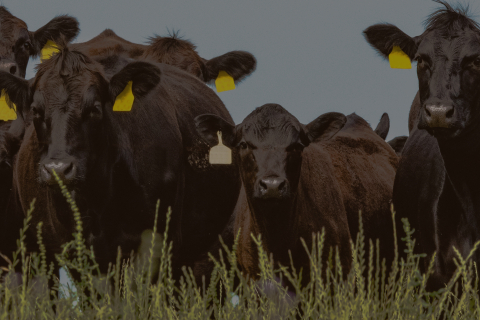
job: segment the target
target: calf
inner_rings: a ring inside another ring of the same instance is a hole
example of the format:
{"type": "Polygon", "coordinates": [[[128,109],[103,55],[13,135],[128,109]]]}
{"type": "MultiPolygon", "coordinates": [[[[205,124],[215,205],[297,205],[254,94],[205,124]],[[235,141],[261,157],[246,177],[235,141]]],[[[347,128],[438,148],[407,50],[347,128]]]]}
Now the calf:
{"type": "Polygon", "coordinates": [[[290,265],[288,250],[292,253],[296,269],[304,268],[304,283],[308,282],[310,262],[300,241],[302,237],[310,246],[313,232],[319,232],[324,228],[326,232],[324,258],[328,257],[329,247],[338,246],[341,262],[346,272],[350,269],[351,257],[349,241],[358,234],[359,210],[361,210],[367,239],[380,238],[383,256],[391,260],[393,234],[389,205],[397,161],[395,154],[382,138],[376,134],[364,120],[354,114],[347,117],[338,113],[326,113],[307,125],[300,124],[298,120],[279,105],[268,104],[254,110],[241,124],[235,126],[215,115],[203,115],[196,118],[197,130],[210,145],[217,145],[216,131],[221,131],[226,145],[235,150],[234,163],[242,178],[242,189],[235,208],[232,235],[241,230],[237,254],[239,263],[243,270],[255,279],[259,273],[257,249],[250,235],[262,235],[262,243],[266,251],[273,254],[275,261],[284,265],[290,265]]]}
{"type": "MultiPolygon", "coordinates": [[[[456,247],[464,258],[468,255],[475,242],[480,240],[480,203],[478,195],[480,190],[478,162],[480,155],[479,143],[480,75],[480,31],[479,24],[470,18],[466,9],[461,7],[456,9],[442,1],[436,1],[445,7],[434,12],[427,20],[425,32],[417,37],[410,37],[393,25],[383,24],[370,27],[365,31],[368,41],[385,56],[389,53],[393,45],[398,45],[413,60],[417,61],[417,72],[419,83],[419,91],[413,103],[410,118],[412,131],[405,145],[395,183],[393,202],[400,216],[408,217],[416,230],[417,252],[427,252],[424,270],[435,252],[437,257],[434,268],[434,274],[429,283],[430,289],[439,289],[449,280],[456,268],[454,261],[455,255],[453,247],[456,247]]],[[[480,261],[480,254],[476,253],[472,258],[478,265],[480,261]]]]}

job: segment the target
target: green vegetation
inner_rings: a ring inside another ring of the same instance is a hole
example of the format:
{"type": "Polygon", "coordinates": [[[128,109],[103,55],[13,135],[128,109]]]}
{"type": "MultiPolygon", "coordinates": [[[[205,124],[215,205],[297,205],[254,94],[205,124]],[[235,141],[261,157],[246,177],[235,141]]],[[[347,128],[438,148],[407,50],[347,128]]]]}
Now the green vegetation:
{"type": "MultiPolygon", "coordinates": [[[[71,206],[77,226],[73,240],[65,245],[62,254],[56,255],[59,263],[78,275],[74,281],[76,289],[66,288],[63,294],[56,294],[61,286],[57,277],[53,273],[53,266],[47,266],[45,251],[42,241],[42,225],[37,225],[37,235],[40,252],[27,256],[24,240],[34,206],[33,202],[25,220],[18,244],[18,249],[8,269],[0,271],[4,280],[0,285],[0,319],[243,319],[480,319],[480,305],[475,264],[469,262],[472,254],[465,260],[458,254],[458,269],[454,277],[442,290],[433,293],[425,292],[426,280],[431,271],[426,274],[421,274],[418,267],[421,256],[413,253],[414,243],[408,221],[403,222],[408,256],[406,260],[397,257],[389,273],[378,257],[379,243],[366,242],[360,234],[352,245],[353,255],[352,271],[345,276],[332,249],[328,261],[321,261],[325,234],[316,234],[311,252],[311,282],[305,287],[300,286],[301,278],[300,271],[289,267],[274,269],[270,259],[262,249],[260,236],[256,241],[259,249],[261,270],[260,281],[249,281],[242,276],[236,263],[235,247],[226,250],[216,262],[210,283],[196,284],[191,270],[184,269],[184,276],[178,283],[172,279],[171,256],[172,244],[167,241],[167,230],[161,235],[154,229],[143,234],[143,242],[136,257],[122,263],[119,257],[107,274],[100,275],[92,249],[86,247],[82,234],[82,225],[78,209],[65,188],[61,183],[63,192],[71,206]],[[290,291],[296,292],[296,297],[290,298],[285,290],[274,281],[275,277],[288,279],[294,286],[290,291]],[[12,270],[20,267],[23,278],[29,280],[22,282],[12,270]],[[266,293],[261,288],[267,283],[275,289],[266,293]],[[49,280],[54,282],[53,291],[48,286],[49,280]],[[320,277],[326,263],[326,276],[320,277]],[[458,289],[461,282],[463,290],[458,289]]],[[[431,261],[430,270],[434,267],[431,261]]]]}

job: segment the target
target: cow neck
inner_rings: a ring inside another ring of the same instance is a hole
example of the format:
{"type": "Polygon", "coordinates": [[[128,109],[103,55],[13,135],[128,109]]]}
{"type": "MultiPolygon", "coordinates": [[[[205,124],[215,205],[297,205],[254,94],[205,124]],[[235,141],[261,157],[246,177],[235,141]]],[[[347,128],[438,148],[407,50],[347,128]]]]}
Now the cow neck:
{"type": "Polygon", "coordinates": [[[295,239],[295,212],[297,196],[295,195],[289,205],[277,205],[273,206],[268,203],[259,204],[255,203],[248,197],[249,213],[254,224],[253,228],[255,232],[256,237],[261,234],[262,245],[268,254],[273,254],[274,260],[278,262],[289,263],[288,250],[293,248],[291,239],[295,239]]]}
{"type": "Polygon", "coordinates": [[[89,200],[95,205],[96,209],[101,211],[108,205],[108,201],[112,195],[111,193],[113,189],[113,177],[116,168],[122,161],[122,154],[120,137],[122,136],[121,127],[117,122],[112,111],[106,111],[104,121],[100,136],[102,140],[99,144],[102,148],[99,148],[99,153],[92,165],[92,172],[89,187],[89,200]]]}
{"type": "Polygon", "coordinates": [[[447,176],[453,187],[454,191],[462,206],[464,217],[463,221],[469,224],[468,228],[472,231],[472,235],[476,240],[480,240],[480,132],[476,131],[470,131],[460,137],[450,140],[437,139],[439,146],[445,165],[447,176]]]}

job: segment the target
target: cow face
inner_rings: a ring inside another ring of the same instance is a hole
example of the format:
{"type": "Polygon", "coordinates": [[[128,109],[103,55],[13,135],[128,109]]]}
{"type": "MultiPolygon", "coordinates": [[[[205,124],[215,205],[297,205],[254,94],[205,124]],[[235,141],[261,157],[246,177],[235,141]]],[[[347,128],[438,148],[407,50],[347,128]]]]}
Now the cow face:
{"type": "Polygon", "coordinates": [[[466,10],[462,9],[455,10],[447,4],[440,2],[447,7],[437,11],[428,18],[426,30],[423,34],[412,39],[394,26],[386,24],[372,26],[364,31],[367,39],[373,47],[386,57],[394,45],[400,46],[405,53],[413,60],[417,61],[417,72],[419,83],[420,100],[422,105],[418,127],[427,130],[432,134],[438,137],[448,138],[458,136],[468,128],[474,127],[479,120],[480,87],[480,30],[478,24],[466,16],[466,10]]]}
{"type": "Polygon", "coordinates": [[[319,141],[328,139],[344,126],[346,119],[344,115],[337,113],[328,113],[321,116],[305,127],[292,115],[279,105],[273,104],[267,104],[255,110],[240,124],[235,127],[217,116],[211,115],[203,115],[196,118],[197,130],[211,146],[217,143],[216,132],[221,131],[226,145],[235,149],[236,158],[235,162],[239,169],[248,199],[255,212],[265,215],[269,212],[278,213],[289,209],[293,206],[299,183],[302,159],[302,153],[305,147],[315,140],[319,141]]]}
{"type": "Polygon", "coordinates": [[[108,82],[105,77],[101,66],[83,54],[65,49],[40,65],[33,86],[26,81],[5,73],[0,73],[0,87],[5,89],[11,100],[18,105],[30,107],[26,111],[33,120],[39,147],[40,161],[38,171],[40,182],[50,185],[57,185],[53,170],[67,184],[76,188],[84,184],[99,157],[109,150],[108,145],[109,129],[112,124],[106,115],[110,112],[116,97],[125,87],[129,81],[133,82],[133,95],[139,99],[158,83],[160,71],[153,65],[141,62],[135,62],[127,65],[108,82]]]}
{"type": "Polygon", "coordinates": [[[12,15],[5,7],[0,6],[0,70],[25,78],[26,67],[30,56],[35,56],[39,54],[41,50],[48,40],[58,41],[62,36],[64,40],[69,41],[77,35],[79,30],[77,19],[67,16],[60,16],[54,19],[38,30],[34,32],[29,32],[25,22],[12,15]]]}

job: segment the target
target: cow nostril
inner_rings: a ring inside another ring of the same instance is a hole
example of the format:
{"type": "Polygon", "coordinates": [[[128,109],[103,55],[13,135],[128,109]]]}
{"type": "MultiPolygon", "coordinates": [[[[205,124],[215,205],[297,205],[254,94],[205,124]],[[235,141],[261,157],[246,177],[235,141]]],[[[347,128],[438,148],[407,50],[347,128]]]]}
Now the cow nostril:
{"type": "Polygon", "coordinates": [[[431,117],[431,114],[428,108],[429,107],[425,108],[427,116],[430,117],[431,117]]]}
{"type": "Polygon", "coordinates": [[[453,117],[454,113],[454,108],[451,108],[451,109],[447,111],[446,116],[446,118],[450,118],[453,117]]]}
{"type": "Polygon", "coordinates": [[[10,69],[10,73],[13,74],[17,73],[16,72],[17,68],[16,66],[12,66],[10,69]]]}
{"type": "Polygon", "coordinates": [[[42,172],[44,176],[44,177],[47,181],[50,177],[50,173],[48,169],[44,166],[42,168],[42,172]]]}
{"type": "Polygon", "coordinates": [[[64,176],[66,177],[71,175],[74,174],[74,167],[73,163],[69,163],[63,171],[64,176]]]}
{"type": "Polygon", "coordinates": [[[282,191],[284,189],[285,185],[285,181],[283,181],[279,184],[278,189],[280,191],[282,191]]]}
{"type": "Polygon", "coordinates": [[[268,188],[266,184],[263,180],[260,180],[259,185],[260,185],[260,189],[263,190],[267,190],[268,188]]]}

